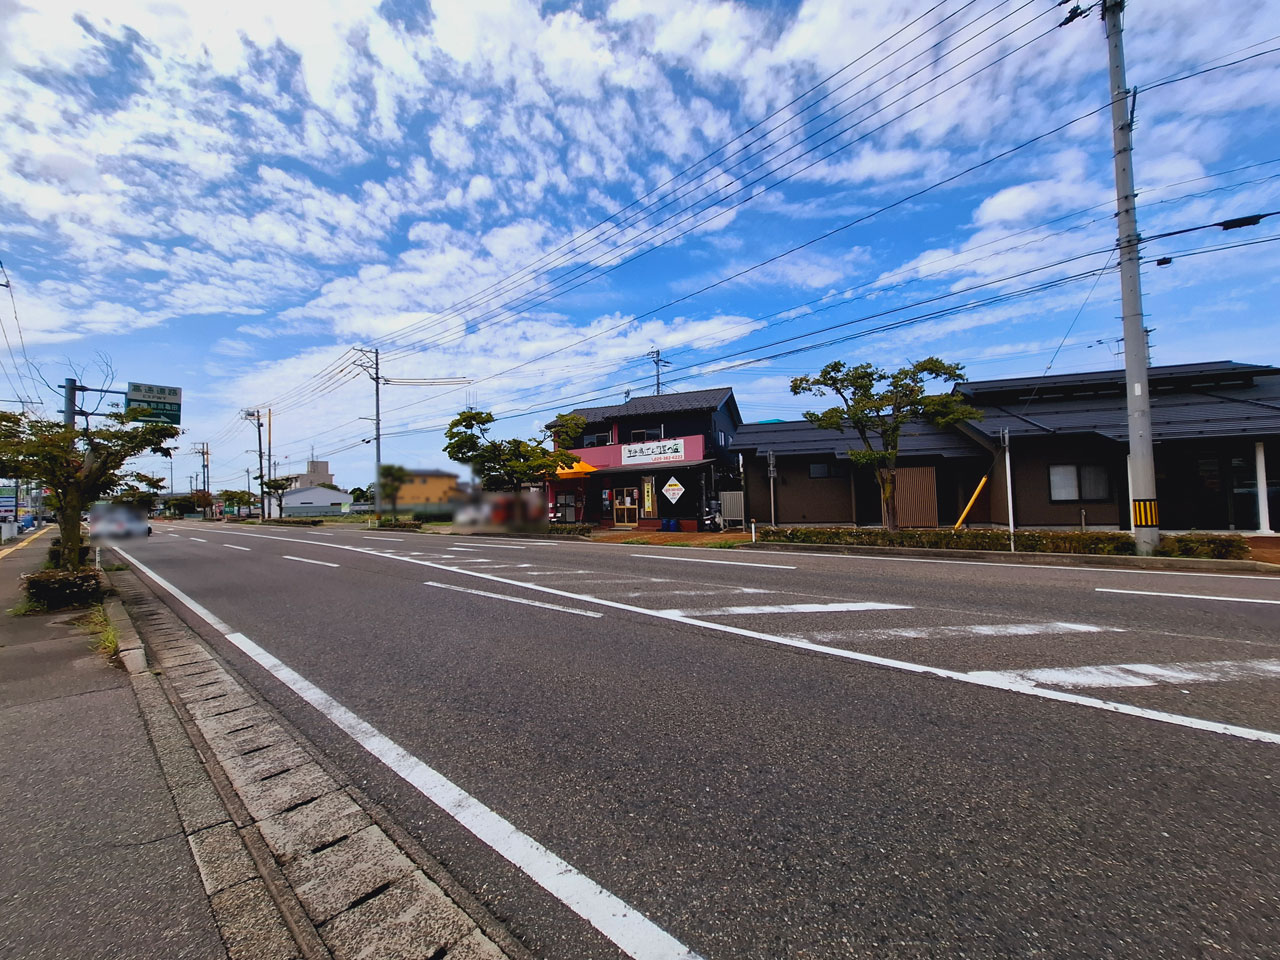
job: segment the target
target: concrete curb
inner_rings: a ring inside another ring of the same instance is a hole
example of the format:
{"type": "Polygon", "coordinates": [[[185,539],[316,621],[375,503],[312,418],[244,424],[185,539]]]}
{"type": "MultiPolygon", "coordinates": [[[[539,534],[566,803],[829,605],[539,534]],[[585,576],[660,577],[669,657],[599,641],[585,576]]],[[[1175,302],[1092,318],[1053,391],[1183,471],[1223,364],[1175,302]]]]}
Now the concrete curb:
{"type": "Polygon", "coordinates": [[[1046,565],[1068,567],[1106,567],[1142,569],[1228,572],[1252,572],[1275,575],[1280,574],[1280,565],[1258,561],[1160,557],[1146,557],[1025,552],[1013,553],[1000,551],[916,548],[843,544],[812,544],[761,540],[755,543],[742,543],[737,549],[775,550],[827,554],[969,560],[998,563],[1046,565]]]}
{"type": "Polygon", "coordinates": [[[385,814],[322,762],[316,750],[255,696],[179,617],[132,572],[112,575],[112,582],[124,597],[127,614],[136,618],[158,670],[139,674],[165,696],[187,729],[191,751],[200,757],[223,817],[211,823],[212,813],[193,820],[189,838],[221,927],[220,905],[228,913],[231,933],[223,931],[230,950],[233,941],[254,947],[230,956],[276,958],[253,945],[254,931],[242,918],[266,915],[260,902],[253,902],[259,888],[290,933],[295,956],[314,958],[432,958],[436,960],[527,960],[530,954],[401,830],[387,823],[385,814]]]}
{"type": "Polygon", "coordinates": [[[105,613],[110,623],[116,628],[118,639],[118,657],[125,670],[132,675],[146,673],[148,669],[145,651],[140,637],[132,621],[125,611],[123,603],[118,598],[107,598],[103,605],[105,613]]]}

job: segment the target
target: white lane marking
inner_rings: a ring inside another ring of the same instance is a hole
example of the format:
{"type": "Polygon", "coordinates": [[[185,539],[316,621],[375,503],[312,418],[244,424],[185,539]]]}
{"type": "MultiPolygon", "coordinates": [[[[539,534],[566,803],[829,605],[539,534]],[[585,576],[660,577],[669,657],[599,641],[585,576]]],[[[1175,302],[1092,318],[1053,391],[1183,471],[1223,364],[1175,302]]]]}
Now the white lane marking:
{"type": "Polygon", "coordinates": [[[328,562],[288,555],[283,555],[283,559],[293,560],[295,561],[318,565],[323,565],[329,567],[338,567],[338,564],[328,562]]]}
{"type": "Polygon", "coordinates": [[[1163,684],[1180,684],[1248,680],[1280,677],[1280,659],[1245,661],[1223,661],[1159,664],[1124,664],[1072,667],[1042,668],[1018,671],[975,671],[976,675],[1007,678],[1029,683],[1071,688],[1096,687],[1139,687],[1163,684]]]}
{"type": "Polygon", "coordinates": [[[979,673],[972,674],[823,645],[800,639],[770,634],[731,625],[671,614],[603,598],[577,594],[538,584],[527,583],[468,569],[453,569],[438,563],[399,558],[433,568],[524,588],[716,631],[825,654],[836,657],[939,678],[1147,719],[1192,729],[1223,734],[1244,739],[1280,745],[1280,733],[1215,722],[1037,686],[1024,681],[1002,676],[985,676],[979,673]]]}
{"type": "Polygon", "coordinates": [[[484,564],[492,563],[496,562],[488,558],[441,558],[444,559],[448,559],[454,563],[461,563],[484,564]]]}
{"type": "Polygon", "coordinates": [[[1100,592],[1196,600],[1220,601],[1280,605],[1280,599],[1268,599],[1205,595],[1197,595],[1178,593],[1131,590],[1107,588],[1095,588],[1095,592],[1100,592]]]}
{"type": "Polygon", "coordinates": [[[857,640],[862,639],[894,638],[917,639],[939,639],[951,637],[982,637],[1031,636],[1051,634],[1078,633],[1127,632],[1122,628],[1065,622],[987,624],[951,626],[886,628],[857,631],[811,633],[806,635],[811,639],[857,640]]]}
{"type": "Polygon", "coordinates": [[[137,568],[193,611],[382,763],[603,934],[633,960],[699,960],[703,959],[636,910],[529,836],[518,830],[516,826],[399,745],[243,634],[235,631],[196,601],[122,550],[118,551],[137,568]]]}
{"type": "Polygon", "coordinates": [[[171,533],[167,533],[168,536],[177,538],[181,538],[181,536],[177,534],[171,533]]]}
{"type": "Polygon", "coordinates": [[[194,541],[204,543],[208,541],[206,540],[201,538],[195,537],[188,538],[194,541]]]}
{"type": "Polygon", "coordinates": [[[320,531],[311,530],[307,532],[313,535],[327,536],[331,537],[335,534],[331,533],[322,532],[320,531]]]}
{"type": "MultiPolygon", "coordinates": [[[[802,639],[764,633],[722,623],[665,615],[661,612],[611,600],[572,593],[541,585],[409,557],[395,557],[396,560],[601,605],[720,632],[825,654],[842,659],[873,664],[910,673],[935,677],[1153,721],[1201,731],[1218,733],[1242,739],[1280,745],[1280,733],[1215,722],[1047,688],[999,677],[990,678],[813,643],[802,639]]],[[[235,535],[302,543],[313,543],[307,540],[236,531],[235,535]]],[[[340,544],[324,545],[332,548],[360,552],[363,548],[340,544]]]]}
{"type": "Polygon", "coordinates": [[[471,552],[476,552],[475,548],[456,546],[451,546],[446,548],[447,549],[452,551],[471,552]]]}
{"type": "Polygon", "coordinates": [[[474,547],[468,547],[458,544],[453,544],[451,549],[473,549],[477,548],[496,549],[521,550],[528,549],[522,545],[518,546],[514,545],[504,544],[476,543],[474,547]]]}
{"type": "Polygon", "coordinates": [[[797,569],[792,565],[787,565],[764,563],[756,563],[688,557],[682,557],[661,555],[631,554],[632,557],[677,561],[705,563],[711,564],[782,569],[797,569]]]}
{"type": "MultiPolygon", "coordinates": [[[[1081,571],[1120,574],[1130,574],[1245,579],[1259,581],[1274,581],[1266,574],[1240,574],[1160,570],[1120,567],[1079,566],[1072,564],[1052,564],[933,558],[927,558],[850,554],[771,550],[758,549],[749,552],[775,556],[788,556],[823,557],[847,560],[884,561],[907,563],[946,564],[992,566],[1003,568],[1053,570],[1062,572],[1081,571]]],[[[717,549],[692,547],[685,549],[717,549]]],[[[611,544],[598,544],[605,547],[611,544]]]]}
{"type": "Polygon", "coordinates": [[[475,535],[475,540],[495,540],[505,542],[511,542],[525,544],[554,545],[558,546],[563,545],[561,541],[536,540],[534,539],[503,537],[483,535],[475,535]]]}
{"type": "Polygon", "coordinates": [[[404,538],[379,536],[370,536],[366,535],[361,538],[365,539],[383,541],[403,542],[404,538]]]}
{"type": "Polygon", "coordinates": [[[222,546],[243,551],[250,551],[251,548],[241,546],[232,544],[228,544],[224,543],[222,546]]]}
{"type": "Polygon", "coordinates": [[[459,592],[531,606],[594,618],[602,618],[604,614],[594,611],[588,611],[555,604],[486,591],[478,590],[431,581],[424,581],[425,585],[453,591],[459,592]]]}
{"type": "Polygon", "coordinates": [[[670,609],[661,612],[684,616],[692,615],[701,616],[723,616],[835,612],[879,610],[903,610],[915,608],[905,605],[867,601],[863,602],[806,603],[770,605],[750,605],[722,607],[706,610],[687,611],[676,609],[670,609]]]}

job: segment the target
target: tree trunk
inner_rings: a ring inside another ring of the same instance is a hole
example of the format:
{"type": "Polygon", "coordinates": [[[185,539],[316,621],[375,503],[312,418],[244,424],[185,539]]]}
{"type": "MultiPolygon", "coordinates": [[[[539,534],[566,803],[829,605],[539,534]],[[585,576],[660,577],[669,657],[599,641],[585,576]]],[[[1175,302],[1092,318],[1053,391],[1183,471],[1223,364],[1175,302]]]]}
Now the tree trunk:
{"type": "Polygon", "coordinates": [[[60,537],[60,548],[59,565],[62,570],[80,570],[80,550],[82,542],[81,516],[83,503],[79,490],[68,489],[61,492],[58,518],[60,537]]]}
{"type": "Polygon", "coordinates": [[[882,503],[883,523],[886,530],[893,532],[898,530],[898,519],[896,507],[896,471],[890,469],[878,469],[877,474],[882,496],[882,503]]]}

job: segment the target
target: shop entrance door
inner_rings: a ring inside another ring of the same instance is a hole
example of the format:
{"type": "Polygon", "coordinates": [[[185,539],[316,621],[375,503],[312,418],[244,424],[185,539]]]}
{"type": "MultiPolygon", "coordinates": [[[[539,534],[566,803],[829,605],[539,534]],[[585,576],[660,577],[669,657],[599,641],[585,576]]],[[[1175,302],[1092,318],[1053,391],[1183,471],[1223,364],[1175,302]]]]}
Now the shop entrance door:
{"type": "Polygon", "coordinates": [[[638,522],[639,500],[639,488],[614,488],[614,520],[615,526],[635,526],[638,522]]]}

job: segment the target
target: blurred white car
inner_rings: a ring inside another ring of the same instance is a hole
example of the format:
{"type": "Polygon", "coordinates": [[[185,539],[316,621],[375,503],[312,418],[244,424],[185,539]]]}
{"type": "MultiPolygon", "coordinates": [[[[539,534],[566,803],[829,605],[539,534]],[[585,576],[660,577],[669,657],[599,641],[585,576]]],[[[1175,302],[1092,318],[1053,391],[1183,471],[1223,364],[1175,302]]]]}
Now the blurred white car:
{"type": "Polygon", "coordinates": [[[90,518],[90,539],[118,539],[150,536],[152,532],[151,526],[147,519],[139,512],[126,509],[114,509],[95,514],[90,518]]]}

